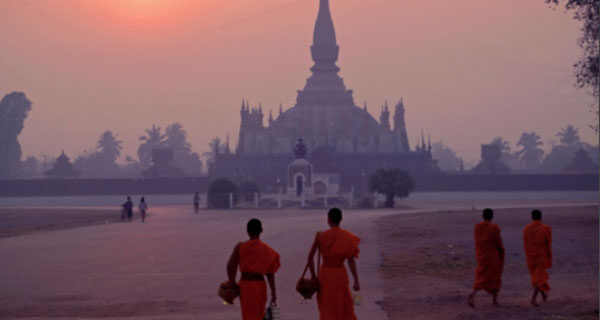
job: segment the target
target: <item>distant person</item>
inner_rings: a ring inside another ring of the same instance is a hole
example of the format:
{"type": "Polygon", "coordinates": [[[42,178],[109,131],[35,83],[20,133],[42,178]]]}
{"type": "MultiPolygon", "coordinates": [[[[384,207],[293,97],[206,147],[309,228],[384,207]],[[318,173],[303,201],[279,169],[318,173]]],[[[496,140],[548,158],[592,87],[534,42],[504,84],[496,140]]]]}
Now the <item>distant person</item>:
{"type": "Polygon", "coordinates": [[[128,221],[131,222],[133,213],[133,203],[131,200],[130,196],[127,196],[127,200],[122,206],[127,216],[128,221]]]}
{"type": "Polygon", "coordinates": [[[333,208],[328,211],[328,224],[330,229],[316,233],[315,239],[308,256],[308,263],[313,275],[314,273],[314,256],[318,248],[323,259],[323,263],[319,266],[319,272],[318,276],[319,288],[317,292],[317,301],[321,320],[331,319],[355,320],[356,316],[354,312],[353,299],[349,287],[349,280],[347,272],[344,266],[344,261],[347,261],[348,266],[353,277],[353,287],[354,291],[360,291],[360,286],[355,261],[359,253],[359,246],[360,239],[353,234],[339,227],[342,217],[341,209],[333,208]]]}
{"type": "Polygon", "coordinates": [[[483,209],[483,221],[475,225],[474,231],[475,249],[477,264],[475,271],[475,280],[472,293],[469,296],[468,302],[469,306],[474,307],[474,296],[481,288],[493,296],[493,306],[498,306],[497,296],[501,286],[501,278],[503,270],[505,258],[505,252],[499,227],[495,224],[491,222],[493,218],[493,210],[489,208],[483,209]]]}
{"type": "Polygon", "coordinates": [[[193,199],[193,202],[195,213],[198,213],[199,211],[199,207],[201,198],[199,192],[195,192],[193,199]]]}
{"type": "Polygon", "coordinates": [[[552,236],[551,227],[542,223],[541,224],[542,212],[536,209],[531,212],[532,222],[525,227],[523,233],[524,246],[527,264],[531,278],[531,282],[534,288],[533,296],[530,303],[535,306],[538,306],[536,299],[539,292],[544,302],[547,300],[547,295],[550,288],[548,282],[549,276],[546,270],[552,267],[552,236]]]}
{"type": "Polygon", "coordinates": [[[140,213],[141,213],[142,223],[145,222],[146,210],[147,212],[148,207],[144,197],[141,197],[140,202],[138,206],[140,213]]]}
{"type": "Polygon", "coordinates": [[[266,276],[269,283],[271,294],[271,304],[275,304],[277,299],[274,274],[280,268],[279,254],[260,240],[260,235],[263,231],[261,221],[257,219],[250,219],[247,224],[247,232],[250,239],[248,241],[238,243],[232,253],[227,264],[227,269],[229,285],[233,285],[235,282],[238,265],[241,273],[241,278],[239,282],[241,310],[243,320],[262,320],[265,314],[267,298],[267,291],[264,276],[266,276]]]}

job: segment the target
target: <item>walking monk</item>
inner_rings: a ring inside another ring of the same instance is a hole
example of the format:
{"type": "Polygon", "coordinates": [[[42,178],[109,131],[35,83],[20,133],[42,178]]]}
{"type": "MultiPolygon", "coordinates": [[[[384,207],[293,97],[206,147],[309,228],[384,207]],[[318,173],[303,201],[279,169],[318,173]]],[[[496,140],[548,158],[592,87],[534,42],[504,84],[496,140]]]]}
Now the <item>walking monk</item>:
{"type": "Polygon", "coordinates": [[[547,294],[550,289],[548,282],[549,275],[546,270],[552,267],[552,251],[551,247],[552,243],[551,228],[541,222],[542,214],[540,210],[535,209],[531,212],[532,222],[526,226],[523,232],[524,246],[526,257],[527,265],[529,269],[532,284],[534,288],[531,304],[538,307],[536,300],[538,293],[541,293],[544,303],[547,298],[547,294]]]}
{"type": "Polygon", "coordinates": [[[487,208],[483,210],[483,221],[475,225],[474,231],[477,266],[475,270],[475,280],[472,293],[469,296],[468,302],[469,306],[474,307],[474,297],[477,292],[482,289],[493,295],[493,306],[498,306],[497,296],[501,286],[501,276],[503,271],[504,263],[505,253],[499,227],[491,222],[493,218],[493,209],[487,208]]]}
{"type": "Polygon", "coordinates": [[[320,267],[318,276],[319,286],[319,290],[317,293],[317,299],[320,316],[320,320],[355,320],[357,319],[354,313],[353,300],[349,287],[349,279],[344,264],[346,260],[354,280],[353,289],[358,292],[360,288],[356,267],[355,260],[358,256],[359,250],[358,246],[360,239],[351,233],[340,228],[339,225],[342,219],[342,213],[340,209],[336,208],[331,208],[328,213],[328,222],[330,229],[317,233],[313,244],[309,253],[308,260],[309,266],[314,275],[314,263],[313,258],[318,248],[323,258],[323,262],[320,267]]]}
{"type": "Polygon", "coordinates": [[[251,219],[247,224],[247,232],[250,238],[248,241],[239,243],[234,249],[227,264],[227,270],[230,286],[235,283],[236,276],[238,265],[241,273],[241,278],[239,282],[240,292],[240,299],[242,315],[242,320],[262,320],[265,313],[267,298],[267,291],[264,276],[266,275],[269,285],[271,293],[271,304],[275,304],[277,299],[274,274],[280,268],[279,254],[260,240],[260,235],[263,231],[261,222],[257,219],[251,219]]]}

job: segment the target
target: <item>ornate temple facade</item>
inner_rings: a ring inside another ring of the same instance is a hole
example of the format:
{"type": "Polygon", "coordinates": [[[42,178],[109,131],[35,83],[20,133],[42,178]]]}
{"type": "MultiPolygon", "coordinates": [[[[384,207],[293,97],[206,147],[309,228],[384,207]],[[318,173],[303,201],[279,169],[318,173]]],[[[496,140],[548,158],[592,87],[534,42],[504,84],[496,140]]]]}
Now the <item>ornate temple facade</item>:
{"type": "Polygon", "coordinates": [[[334,27],[329,8],[328,0],[321,0],[314,30],[311,54],[314,64],[311,69],[312,73],[303,89],[298,91],[296,103],[292,108],[283,111],[281,107],[276,118],[269,114],[268,124],[264,127],[262,106],[252,108],[243,100],[240,112],[241,123],[236,154],[289,154],[299,136],[303,138],[309,149],[313,150],[321,146],[331,147],[336,153],[370,153],[374,152],[401,153],[410,151],[404,116],[404,106],[402,99],[395,107],[392,127],[390,121],[390,111],[387,103],[382,107],[379,121],[372,117],[365,106],[361,108],[355,104],[352,90],[347,89],[342,78],[337,73],[341,70],[336,64],[339,52],[334,27]]]}
{"type": "Polygon", "coordinates": [[[406,128],[404,103],[401,98],[392,111],[386,102],[382,107],[378,122],[367,110],[366,104],[361,108],[354,103],[353,90],[347,89],[339,73],[340,69],[336,64],[339,52],[328,0],[321,0],[314,29],[312,45],[310,51],[314,64],[311,68],[312,74],[307,80],[304,88],[298,91],[295,105],[285,111],[280,104],[278,116],[269,113],[266,126],[262,106],[251,107],[247,101],[242,101],[240,112],[241,122],[237,146],[234,153],[219,154],[208,172],[212,176],[229,176],[236,179],[251,179],[270,186],[276,181],[285,187],[285,168],[294,158],[293,149],[298,138],[304,139],[308,152],[307,159],[313,162],[315,173],[324,170],[340,174],[344,187],[344,180],[349,181],[358,176],[364,176],[379,167],[396,167],[403,168],[415,174],[427,174],[439,171],[423,141],[413,152],[410,148],[406,128]]]}

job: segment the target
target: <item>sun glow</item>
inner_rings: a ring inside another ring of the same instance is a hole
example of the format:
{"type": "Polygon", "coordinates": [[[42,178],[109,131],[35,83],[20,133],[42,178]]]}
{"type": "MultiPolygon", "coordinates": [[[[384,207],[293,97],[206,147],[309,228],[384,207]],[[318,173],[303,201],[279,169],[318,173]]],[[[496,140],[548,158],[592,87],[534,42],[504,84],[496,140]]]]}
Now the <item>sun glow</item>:
{"type": "Polygon", "coordinates": [[[107,0],[101,2],[110,13],[117,20],[123,23],[140,26],[163,25],[181,18],[185,14],[186,10],[193,1],[175,0],[107,0]]]}
{"type": "Polygon", "coordinates": [[[133,13],[150,14],[164,9],[169,6],[170,1],[162,0],[117,0],[112,2],[118,3],[121,8],[125,10],[129,11],[133,13]]]}

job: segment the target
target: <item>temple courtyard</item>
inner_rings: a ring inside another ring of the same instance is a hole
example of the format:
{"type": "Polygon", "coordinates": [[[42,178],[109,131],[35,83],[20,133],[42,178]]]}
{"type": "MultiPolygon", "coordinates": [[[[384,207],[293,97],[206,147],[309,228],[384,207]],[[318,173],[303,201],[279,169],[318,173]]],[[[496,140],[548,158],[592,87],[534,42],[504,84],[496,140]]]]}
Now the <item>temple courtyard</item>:
{"type": "MultiPolygon", "coordinates": [[[[216,293],[219,283],[226,280],[225,264],[235,244],[246,239],[245,226],[248,219],[255,217],[262,220],[264,231],[262,239],[280,253],[282,266],[275,276],[282,319],[318,319],[316,300],[303,301],[294,287],[306,262],[307,253],[316,231],[326,228],[326,211],[318,209],[244,210],[202,210],[196,215],[189,206],[165,206],[150,208],[146,224],[137,219],[130,223],[114,222],[119,209],[0,209],[0,318],[55,319],[107,318],[120,319],[240,319],[239,300],[233,305],[224,305],[216,293]],[[69,214],[88,215],[93,218],[70,223],[69,214]],[[51,219],[64,221],[48,228],[51,219]]],[[[359,319],[589,319],[598,318],[598,205],[581,201],[567,202],[501,202],[484,204],[498,209],[495,220],[502,229],[507,256],[503,289],[500,294],[501,307],[492,309],[490,300],[483,291],[476,299],[477,307],[471,310],[465,301],[472,285],[474,266],[473,225],[479,221],[483,203],[404,202],[400,208],[369,210],[355,209],[345,210],[342,226],[362,238],[360,257],[357,261],[363,301],[355,310],[359,319]],[[554,267],[550,271],[550,300],[538,308],[528,307],[530,287],[523,254],[521,232],[529,218],[529,207],[540,206],[545,214],[543,220],[554,228],[554,267]]]]}

